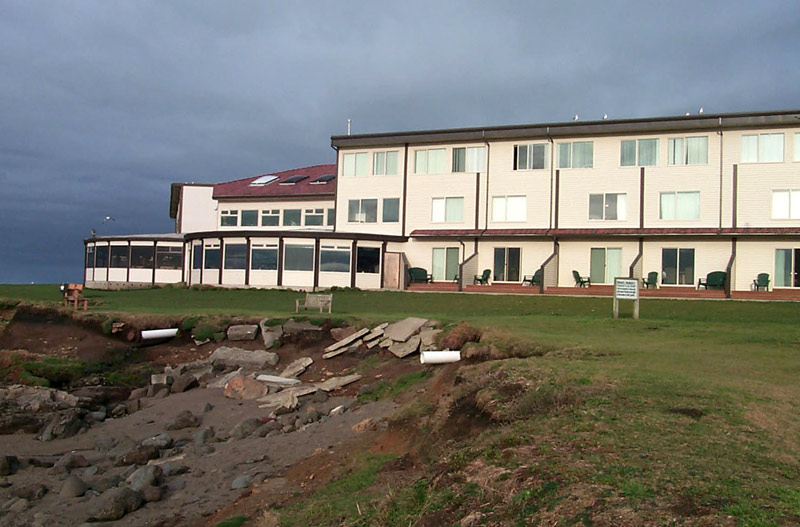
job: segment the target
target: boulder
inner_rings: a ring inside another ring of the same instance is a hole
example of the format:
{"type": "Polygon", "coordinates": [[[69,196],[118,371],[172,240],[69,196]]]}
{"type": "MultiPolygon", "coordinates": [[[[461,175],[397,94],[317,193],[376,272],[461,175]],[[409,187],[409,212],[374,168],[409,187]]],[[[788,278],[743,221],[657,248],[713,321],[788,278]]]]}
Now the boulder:
{"type": "Polygon", "coordinates": [[[169,448],[173,445],[173,439],[168,434],[162,433],[144,440],[140,443],[145,446],[154,446],[160,449],[164,449],[169,448]]]}
{"type": "Polygon", "coordinates": [[[13,496],[27,500],[29,502],[40,499],[48,493],[48,489],[43,483],[35,483],[14,490],[12,493],[13,496]]]}
{"type": "Polygon", "coordinates": [[[139,491],[146,486],[155,485],[159,485],[163,479],[163,472],[161,467],[157,465],[146,465],[135,470],[126,480],[129,486],[134,490],[139,491]]]}
{"type": "Polygon", "coordinates": [[[18,514],[28,509],[29,505],[29,501],[23,498],[13,498],[7,502],[3,506],[3,510],[10,513],[18,514]]]}
{"type": "Polygon", "coordinates": [[[233,439],[243,439],[251,435],[262,423],[261,419],[257,418],[249,418],[240,422],[231,429],[230,436],[233,439]]]}
{"type": "Polygon", "coordinates": [[[323,329],[319,326],[317,326],[307,321],[298,322],[293,319],[289,319],[283,326],[284,333],[289,334],[293,334],[305,332],[313,332],[320,331],[323,329]]]}
{"type": "Polygon", "coordinates": [[[405,342],[412,336],[419,332],[419,331],[428,321],[428,319],[413,317],[408,317],[386,327],[384,331],[384,336],[396,342],[405,342]]]}
{"type": "Polygon", "coordinates": [[[111,414],[114,417],[118,417],[116,418],[122,417],[126,415],[128,411],[126,403],[122,403],[117,405],[112,409],[111,414]]]}
{"type": "Polygon", "coordinates": [[[436,350],[436,339],[437,335],[441,333],[443,330],[432,328],[424,328],[419,332],[420,342],[420,349],[424,351],[436,350]]]}
{"type": "Polygon", "coordinates": [[[147,392],[147,388],[145,387],[143,388],[137,388],[132,390],[129,395],[128,399],[130,400],[139,399],[146,396],[147,392]]]}
{"type": "Polygon", "coordinates": [[[249,488],[253,481],[253,477],[249,475],[241,475],[234,479],[231,485],[231,489],[244,489],[249,488]]]}
{"type": "Polygon", "coordinates": [[[91,481],[90,485],[91,489],[97,492],[102,493],[110,489],[116,487],[120,482],[124,481],[122,477],[118,475],[103,477],[91,481]]]}
{"type": "Polygon", "coordinates": [[[3,455],[5,456],[0,456],[0,476],[6,476],[11,475],[16,473],[20,466],[18,458],[15,456],[3,455]]]}
{"type": "Polygon", "coordinates": [[[248,400],[257,399],[264,396],[268,393],[268,387],[249,376],[240,375],[230,379],[225,386],[224,393],[225,397],[240,400],[248,400]]]}
{"type": "Polygon", "coordinates": [[[358,328],[350,326],[339,328],[340,327],[331,328],[330,333],[334,340],[339,341],[352,335],[358,331],[358,328]]]}
{"type": "Polygon", "coordinates": [[[215,437],[215,433],[213,427],[208,427],[200,430],[196,432],[192,435],[192,439],[195,445],[200,446],[207,443],[212,441],[215,437]]]}
{"type": "Polygon", "coordinates": [[[257,335],[259,327],[258,325],[231,325],[227,331],[227,338],[231,341],[241,341],[254,340],[257,335]]]}
{"type": "Polygon", "coordinates": [[[395,342],[389,347],[389,351],[399,358],[403,358],[418,351],[420,343],[420,336],[413,336],[404,342],[395,342]]]}
{"type": "Polygon", "coordinates": [[[88,421],[97,423],[102,422],[106,419],[107,413],[104,408],[103,410],[94,411],[87,414],[87,419],[88,421]]]}
{"type": "Polygon", "coordinates": [[[111,521],[118,520],[127,514],[136,510],[142,506],[142,498],[137,492],[128,487],[120,487],[118,488],[112,488],[93,500],[89,519],[88,522],[111,521]]]}
{"type": "Polygon", "coordinates": [[[242,375],[243,369],[239,368],[235,370],[225,374],[219,378],[207,384],[207,388],[224,388],[227,383],[233,378],[237,376],[242,375]]]}
{"type": "Polygon", "coordinates": [[[313,359],[309,357],[303,357],[295,360],[290,363],[280,374],[281,377],[292,378],[297,377],[303,373],[313,362],[313,359]]]}
{"type": "Polygon", "coordinates": [[[76,468],[87,467],[89,464],[85,457],[79,454],[71,453],[67,453],[62,456],[53,466],[48,472],[51,474],[58,474],[69,473],[71,469],[76,468]]]}
{"type": "Polygon", "coordinates": [[[160,456],[160,451],[157,446],[149,445],[138,445],[116,460],[116,466],[137,465],[146,465],[149,460],[156,459],[160,456]]]}
{"type": "Polygon", "coordinates": [[[147,391],[147,397],[153,397],[159,392],[163,390],[168,390],[168,386],[165,384],[152,384],[148,386],[147,391]]]}
{"type": "Polygon", "coordinates": [[[193,428],[199,426],[200,422],[199,418],[186,409],[177,415],[166,424],[165,429],[168,430],[179,430],[187,428],[193,428]]]}
{"type": "Polygon", "coordinates": [[[199,383],[196,377],[192,373],[188,373],[188,372],[175,379],[170,389],[172,393],[181,393],[193,388],[199,387],[199,383]]]}
{"type": "Polygon", "coordinates": [[[279,341],[283,334],[283,330],[281,326],[267,326],[267,318],[260,320],[259,325],[265,349],[270,349],[279,341]]]}
{"type": "Polygon", "coordinates": [[[141,399],[130,400],[125,402],[126,411],[128,414],[132,414],[138,411],[142,408],[141,399]]]}
{"type": "Polygon", "coordinates": [[[140,494],[144,502],[148,503],[152,502],[156,502],[161,500],[163,496],[163,487],[159,486],[150,485],[146,485],[139,490],[139,494],[140,494]]]}
{"type": "Polygon", "coordinates": [[[75,475],[71,475],[64,481],[59,495],[64,498],[73,498],[83,496],[87,489],[86,483],[75,475]]]}
{"type": "Polygon", "coordinates": [[[254,370],[261,370],[277,364],[279,360],[278,354],[271,352],[260,350],[248,350],[240,348],[222,346],[216,349],[209,358],[213,365],[218,368],[242,368],[254,370]]]}
{"type": "Polygon", "coordinates": [[[57,438],[60,439],[71,437],[78,433],[81,429],[89,427],[81,418],[82,414],[86,411],[75,408],[63,411],[56,414],[42,432],[39,439],[46,442],[57,438]]]}
{"type": "Polygon", "coordinates": [[[116,446],[117,440],[112,437],[103,437],[105,438],[100,438],[94,441],[93,448],[99,452],[107,452],[116,446]]]}

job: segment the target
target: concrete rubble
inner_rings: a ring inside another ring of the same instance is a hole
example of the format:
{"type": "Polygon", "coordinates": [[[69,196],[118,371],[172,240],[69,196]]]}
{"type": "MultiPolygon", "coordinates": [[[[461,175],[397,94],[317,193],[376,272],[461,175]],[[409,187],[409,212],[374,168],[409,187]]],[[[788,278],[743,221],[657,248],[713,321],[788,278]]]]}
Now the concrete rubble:
{"type": "Polygon", "coordinates": [[[312,358],[308,357],[302,357],[291,362],[280,374],[281,377],[297,377],[303,373],[314,362],[312,358]]]}
{"type": "Polygon", "coordinates": [[[428,319],[413,317],[408,317],[386,327],[384,334],[386,337],[396,342],[405,342],[412,336],[418,333],[423,326],[428,322],[428,319]]]}
{"type": "Polygon", "coordinates": [[[242,368],[256,370],[260,370],[277,364],[279,360],[277,353],[259,350],[248,350],[240,348],[230,347],[219,347],[210,355],[209,360],[215,367],[224,368],[242,368]]]}
{"type": "Polygon", "coordinates": [[[227,338],[231,341],[241,341],[254,340],[256,337],[259,329],[259,325],[232,325],[227,330],[227,338]]]}

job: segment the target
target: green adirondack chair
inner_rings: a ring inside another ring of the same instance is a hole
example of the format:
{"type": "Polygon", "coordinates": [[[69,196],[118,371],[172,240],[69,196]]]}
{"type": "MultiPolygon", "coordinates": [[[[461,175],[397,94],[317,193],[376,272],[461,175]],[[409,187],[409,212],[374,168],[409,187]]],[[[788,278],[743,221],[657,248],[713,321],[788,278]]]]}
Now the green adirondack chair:
{"type": "Polygon", "coordinates": [[[759,273],[756,279],[754,279],[753,284],[754,290],[759,291],[762,287],[765,291],[769,291],[770,278],[768,273],[759,273]]]}
{"type": "Polygon", "coordinates": [[[580,273],[576,270],[573,270],[572,273],[575,280],[575,287],[584,287],[591,286],[591,281],[589,277],[581,277],[580,273]]]}
{"type": "Polygon", "coordinates": [[[481,275],[475,275],[474,277],[473,284],[489,285],[489,281],[491,273],[491,269],[485,269],[481,275]]]}
{"type": "Polygon", "coordinates": [[[656,271],[652,271],[654,272],[649,272],[647,278],[642,278],[642,282],[644,287],[649,289],[651,287],[655,289],[658,287],[658,277],[659,273],[656,271]]]}

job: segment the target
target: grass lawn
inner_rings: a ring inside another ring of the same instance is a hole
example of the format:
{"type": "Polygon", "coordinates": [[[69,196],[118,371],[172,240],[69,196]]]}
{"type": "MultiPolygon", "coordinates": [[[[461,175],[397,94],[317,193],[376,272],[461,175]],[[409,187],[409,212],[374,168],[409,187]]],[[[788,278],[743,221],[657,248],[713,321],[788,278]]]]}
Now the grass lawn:
{"type": "MultiPolygon", "coordinates": [[[[443,489],[423,482],[408,491],[414,495],[394,494],[391,503],[376,502],[372,521],[389,526],[393,521],[375,519],[397,516],[407,526],[414,511],[387,514],[409,500],[422,512],[443,503],[443,492],[454,494],[452,503],[472,504],[472,493],[497,525],[524,525],[572,516],[563,525],[604,525],[597,503],[624,504],[635,518],[615,520],[617,525],[699,525],[684,514],[706,515],[722,524],[765,527],[800,524],[800,323],[800,303],[642,299],[640,320],[611,318],[611,298],[379,292],[334,291],[333,316],[378,322],[412,316],[430,317],[446,323],[463,321],[483,329],[531,342],[549,351],[543,356],[466,366],[487,379],[500,408],[515,417],[461,444],[453,466],[465,468],[478,461],[512,472],[523,465],[536,473],[541,485],[515,490],[502,504],[489,490],[456,485],[443,489]],[[504,398],[501,386],[513,378],[532,389],[515,398],[504,398]],[[584,394],[575,402],[562,394],[584,394]]],[[[259,290],[192,290],[170,288],[121,292],[87,291],[91,311],[192,315],[290,316],[300,292],[259,290]]],[[[0,305],[11,300],[58,304],[60,296],[57,286],[0,286],[0,305]]]]}

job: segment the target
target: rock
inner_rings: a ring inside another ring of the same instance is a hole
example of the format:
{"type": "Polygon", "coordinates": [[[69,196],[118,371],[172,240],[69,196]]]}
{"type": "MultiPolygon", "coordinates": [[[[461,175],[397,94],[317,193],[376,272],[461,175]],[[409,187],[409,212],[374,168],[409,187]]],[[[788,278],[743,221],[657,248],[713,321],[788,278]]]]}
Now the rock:
{"type": "Polygon", "coordinates": [[[155,485],[159,485],[163,479],[163,472],[161,467],[157,465],[146,465],[135,470],[131,475],[126,478],[126,481],[133,490],[139,491],[146,486],[155,485]]]}
{"type": "Polygon", "coordinates": [[[79,454],[71,453],[67,453],[60,458],[48,472],[51,474],[59,474],[68,473],[74,468],[87,467],[89,464],[85,457],[79,454]]]}
{"type": "Polygon", "coordinates": [[[280,374],[281,377],[293,378],[297,377],[303,373],[313,363],[313,359],[309,357],[303,357],[295,360],[290,363],[280,374]]]}
{"type": "Polygon", "coordinates": [[[81,473],[83,478],[91,477],[96,475],[101,472],[100,468],[97,466],[89,466],[91,467],[86,467],[81,473]]]}
{"type": "Polygon", "coordinates": [[[165,384],[152,384],[148,386],[147,393],[147,397],[152,397],[162,390],[167,389],[168,391],[168,386],[165,384]]]}
{"type": "Polygon", "coordinates": [[[304,424],[309,424],[315,422],[319,420],[321,416],[320,412],[313,407],[306,407],[303,411],[301,416],[304,424]]]}
{"type": "Polygon", "coordinates": [[[16,473],[20,466],[18,458],[15,456],[4,455],[6,456],[0,456],[0,476],[6,476],[11,475],[16,473]]]}
{"type": "Polygon", "coordinates": [[[274,394],[266,395],[257,400],[261,403],[258,408],[274,408],[283,409],[275,415],[293,411],[298,404],[298,398],[316,391],[318,387],[312,386],[299,386],[286,389],[274,394]]]}
{"type": "Polygon", "coordinates": [[[368,418],[363,420],[352,427],[352,430],[357,433],[362,433],[369,430],[376,430],[376,423],[372,419],[368,418]]]}
{"type": "Polygon", "coordinates": [[[130,394],[128,398],[130,400],[139,399],[146,396],[147,394],[147,389],[145,386],[144,388],[140,388],[134,389],[130,392],[130,394]]]}
{"type": "Polygon", "coordinates": [[[100,438],[94,441],[93,448],[99,452],[107,452],[116,446],[117,442],[113,437],[103,437],[105,438],[100,438]]]}
{"type": "Polygon", "coordinates": [[[210,403],[206,402],[203,407],[201,411],[203,412],[201,413],[207,413],[213,410],[214,406],[210,403]]]}
{"type": "Polygon", "coordinates": [[[64,481],[59,495],[64,498],[73,498],[83,496],[87,489],[86,483],[75,475],[71,475],[64,481]]]}
{"type": "Polygon", "coordinates": [[[386,325],[382,325],[375,328],[371,330],[368,334],[364,336],[364,341],[375,341],[384,335],[386,325]]]}
{"type": "Polygon", "coordinates": [[[14,490],[12,493],[13,496],[27,500],[29,502],[40,499],[48,493],[48,488],[44,485],[40,483],[28,485],[14,490]]]}
{"type": "Polygon", "coordinates": [[[272,348],[279,340],[283,334],[283,330],[280,325],[274,326],[268,326],[268,319],[266,318],[259,321],[259,326],[261,333],[263,342],[266,349],[272,348]]]}
{"type": "Polygon", "coordinates": [[[331,358],[344,352],[346,347],[368,333],[369,333],[369,328],[362,328],[362,329],[343,339],[325,348],[323,358],[331,358]]]}
{"type": "Polygon", "coordinates": [[[358,395],[360,396],[369,394],[373,392],[379,387],[381,383],[380,382],[376,382],[376,383],[367,384],[360,387],[358,391],[358,395]]]}
{"type": "Polygon", "coordinates": [[[262,423],[261,419],[255,418],[249,418],[240,422],[231,429],[230,436],[233,439],[243,439],[251,435],[262,423]]]}
{"type": "Polygon", "coordinates": [[[344,405],[340,405],[330,410],[329,414],[331,417],[343,414],[347,409],[344,405]]]}
{"type": "Polygon", "coordinates": [[[256,338],[259,327],[256,325],[231,325],[227,331],[227,338],[231,341],[242,341],[253,340],[256,338]]]}
{"type": "Polygon", "coordinates": [[[339,341],[352,335],[358,331],[358,328],[350,326],[346,327],[340,328],[331,328],[330,333],[334,340],[339,341]]]}
{"type": "Polygon", "coordinates": [[[436,350],[436,337],[443,331],[439,329],[429,328],[423,328],[419,334],[420,338],[421,350],[425,351],[436,350]]]}
{"type": "Polygon", "coordinates": [[[113,408],[112,412],[111,413],[113,417],[117,417],[118,418],[123,416],[127,414],[128,408],[127,410],[127,405],[123,403],[124,404],[119,404],[113,408]]]}
{"type": "Polygon", "coordinates": [[[246,350],[241,348],[229,347],[218,347],[211,355],[209,359],[216,368],[242,368],[254,370],[261,370],[277,364],[279,360],[278,355],[272,352],[257,350],[246,350]]]}
{"type": "Polygon", "coordinates": [[[192,435],[192,439],[195,445],[200,446],[209,442],[215,438],[215,433],[212,427],[203,428],[192,435]]]}
{"type": "Polygon", "coordinates": [[[379,342],[379,346],[382,348],[388,348],[392,345],[393,341],[389,338],[385,338],[379,342]]]}
{"type": "Polygon", "coordinates": [[[167,434],[162,433],[147,439],[143,440],[141,444],[145,446],[151,445],[161,449],[171,448],[174,439],[167,434]]]}
{"type": "Polygon", "coordinates": [[[87,413],[87,417],[89,421],[97,423],[105,421],[107,413],[104,409],[99,411],[95,411],[87,413]]]}
{"type": "Polygon", "coordinates": [[[266,386],[249,376],[240,375],[230,379],[225,386],[224,393],[225,397],[240,400],[248,400],[257,399],[266,395],[269,389],[266,386]]]}
{"type": "Polygon", "coordinates": [[[179,430],[187,428],[191,428],[199,426],[200,420],[188,410],[184,410],[168,422],[165,427],[166,430],[179,430]]]}
{"type": "Polygon", "coordinates": [[[144,502],[148,503],[152,502],[156,502],[161,500],[163,496],[163,487],[151,485],[147,485],[138,490],[144,502]]]}
{"type": "Polygon", "coordinates": [[[158,458],[160,454],[159,450],[156,446],[150,445],[138,445],[119,458],[116,462],[116,466],[137,465],[146,465],[149,460],[158,458]]]}
{"type": "Polygon", "coordinates": [[[418,351],[420,343],[420,336],[414,336],[403,342],[395,342],[390,346],[389,351],[399,358],[403,358],[418,351]]]}
{"type": "Polygon", "coordinates": [[[323,403],[327,401],[329,397],[327,392],[321,389],[317,389],[311,397],[311,401],[315,403],[323,403]]]}
{"type": "Polygon", "coordinates": [[[181,393],[193,388],[199,387],[199,383],[196,377],[191,373],[185,373],[177,378],[176,378],[171,387],[171,393],[181,393]]]}
{"type": "Polygon", "coordinates": [[[311,323],[306,321],[298,322],[293,319],[289,319],[283,326],[284,333],[289,334],[293,334],[300,333],[308,331],[317,332],[322,330],[322,328],[311,323]]]}
{"type": "Polygon", "coordinates": [[[141,399],[130,400],[125,402],[126,412],[129,414],[133,414],[141,409],[141,399]]]}
{"type": "Polygon", "coordinates": [[[59,458],[54,457],[50,456],[44,456],[42,457],[35,457],[27,458],[27,463],[31,466],[42,468],[48,468],[53,467],[59,458]]]}
{"type": "Polygon", "coordinates": [[[231,485],[231,489],[235,490],[236,489],[244,489],[248,488],[252,484],[253,480],[252,476],[248,475],[241,475],[234,479],[231,485]]]}
{"type": "Polygon", "coordinates": [[[301,381],[295,378],[287,378],[282,376],[278,376],[262,374],[257,376],[256,380],[266,384],[271,385],[282,387],[289,387],[301,384],[301,381]]]}
{"type": "Polygon", "coordinates": [[[124,480],[121,476],[117,475],[112,476],[100,478],[93,480],[90,484],[91,489],[97,492],[102,493],[110,489],[115,487],[124,480]]]}
{"type": "Polygon", "coordinates": [[[57,438],[61,439],[71,437],[78,433],[79,431],[89,426],[81,419],[82,411],[79,409],[75,408],[57,413],[50,422],[44,429],[40,437],[41,441],[49,441],[57,438]]]}
{"type": "Polygon", "coordinates": [[[409,317],[387,326],[384,332],[386,337],[396,342],[406,342],[411,336],[416,334],[428,321],[428,319],[413,317],[409,317]]]}
{"type": "Polygon", "coordinates": [[[93,501],[90,516],[88,521],[92,522],[103,521],[113,521],[117,520],[141,507],[142,503],[142,499],[138,493],[128,487],[112,488],[105,492],[93,501]]]}
{"type": "Polygon", "coordinates": [[[14,498],[4,504],[3,509],[7,512],[13,513],[17,514],[23,512],[28,509],[29,505],[29,501],[23,498],[14,498]]]}
{"type": "Polygon", "coordinates": [[[347,376],[337,377],[333,377],[321,383],[317,383],[316,387],[327,392],[335,390],[362,379],[362,375],[358,374],[352,374],[347,376]]]}
{"type": "Polygon", "coordinates": [[[169,389],[165,387],[156,392],[153,398],[157,399],[161,399],[166,398],[169,394],[170,393],[169,389]]]}
{"type": "Polygon", "coordinates": [[[239,368],[235,370],[227,373],[218,379],[212,382],[209,382],[207,386],[209,388],[224,388],[227,383],[233,378],[243,374],[243,368],[239,368]]]}
{"type": "Polygon", "coordinates": [[[186,364],[179,364],[175,366],[167,365],[164,369],[164,373],[168,376],[175,378],[179,377],[188,371],[190,365],[186,364]]]}

